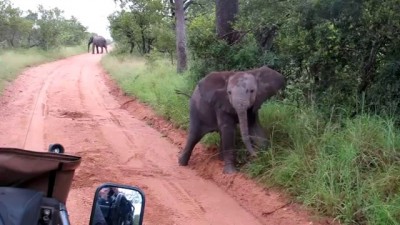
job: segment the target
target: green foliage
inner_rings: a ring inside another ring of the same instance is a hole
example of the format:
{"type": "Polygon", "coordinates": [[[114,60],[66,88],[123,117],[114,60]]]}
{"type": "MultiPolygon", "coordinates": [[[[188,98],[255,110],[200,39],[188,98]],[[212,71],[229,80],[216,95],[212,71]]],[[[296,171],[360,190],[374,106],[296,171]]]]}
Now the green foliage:
{"type": "Polygon", "coordinates": [[[37,48],[23,49],[17,49],[2,51],[0,54],[0,69],[1,67],[0,76],[0,94],[7,83],[11,82],[22,70],[28,67],[37,65],[46,62],[67,57],[70,56],[85,52],[85,46],[76,46],[74,47],[65,47],[47,51],[42,50],[37,48]]]}
{"type": "Polygon", "coordinates": [[[28,34],[30,29],[33,25],[31,21],[25,20],[22,16],[22,12],[20,9],[12,7],[9,1],[2,1],[0,4],[0,42],[2,42],[2,46],[9,45],[13,47],[19,45],[20,38],[28,34]]]}
{"type": "Polygon", "coordinates": [[[192,72],[198,74],[199,78],[212,71],[231,70],[243,70],[256,67],[268,62],[273,62],[273,56],[269,53],[263,53],[258,47],[258,45],[254,35],[248,35],[243,37],[240,42],[232,46],[229,45],[224,41],[218,39],[215,32],[215,13],[208,13],[193,19],[188,27],[189,33],[189,45],[192,51],[193,57],[196,61],[192,63],[192,72]]]}
{"type": "Polygon", "coordinates": [[[194,61],[192,65],[192,70],[199,78],[214,70],[221,70],[246,69],[263,65],[267,65],[283,73],[287,78],[289,86],[287,96],[290,100],[317,106],[328,117],[338,118],[366,111],[383,115],[399,113],[398,94],[399,49],[400,43],[397,37],[400,29],[400,16],[397,12],[400,8],[398,0],[385,1],[381,4],[374,0],[362,1],[354,0],[286,1],[260,0],[246,1],[242,0],[240,6],[240,13],[235,27],[239,32],[238,42],[231,46],[215,38],[215,24],[214,13],[200,14],[189,22],[189,42],[194,61]]]}
{"type": "Polygon", "coordinates": [[[171,59],[172,64],[176,47],[175,45],[176,41],[175,33],[168,24],[164,23],[161,24],[158,24],[158,26],[154,26],[152,30],[156,39],[154,44],[154,48],[156,51],[168,53],[171,59]]]}
{"type": "MultiPolygon", "coordinates": [[[[163,29],[167,30],[166,34],[168,34],[168,23],[162,20],[163,13],[162,15],[163,6],[161,0],[117,0],[119,1],[123,10],[119,12],[116,12],[108,17],[110,23],[111,33],[114,40],[120,43],[121,46],[126,46],[126,49],[130,49],[131,54],[135,46],[141,54],[146,54],[150,52],[153,47],[154,49],[154,44],[159,36],[159,29],[163,29]]],[[[158,42],[165,46],[165,41],[158,40],[158,42]]],[[[174,40],[170,38],[169,41],[174,40]]]]}
{"type": "Polygon", "coordinates": [[[32,47],[37,46],[46,50],[61,46],[73,46],[81,44],[87,37],[86,28],[83,26],[73,17],[69,19],[64,18],[63,11],[57,8],[47,9],[40,5],[38,8],[37,12],[29,11],[24,13],[23,11],[15,7],[7,0],[0,2],[0,48],[19,47],[32,47]]]}
{"type": "Polygon", "coordinates": [[[88,35],[86,32],[86,27],[80,24],[80,23],[76,18],[72,16],[70,19],[67,19],[63,21],[60,26],[61,26],[61,30],[60,41],[62,45],[69,46],[73,46],[81,43],[85,40],[87,39],[88,35]]]}

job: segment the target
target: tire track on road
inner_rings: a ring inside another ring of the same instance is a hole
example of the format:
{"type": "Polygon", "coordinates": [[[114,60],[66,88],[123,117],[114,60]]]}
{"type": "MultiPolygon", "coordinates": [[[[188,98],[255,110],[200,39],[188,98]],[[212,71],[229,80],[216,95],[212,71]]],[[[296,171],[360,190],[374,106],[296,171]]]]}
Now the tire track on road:
{"type": "Polygon", "coordinates": [[[63,67],[67,66],[63,64],[56,67],[48,72],[44,81],[41,86],[40,90],[35,99],[33,108],[29,116],[29,121],[27,125],[26,132],[23,144],[21,148],[26,149],[40,149],[45,150],[44,135],[44,120],[47,115],[47,110],[48,110],[46,102],[48,98],[48,89],[54,80],[56,76],[61,76],[64,74],[59,74],[63,67]]]}

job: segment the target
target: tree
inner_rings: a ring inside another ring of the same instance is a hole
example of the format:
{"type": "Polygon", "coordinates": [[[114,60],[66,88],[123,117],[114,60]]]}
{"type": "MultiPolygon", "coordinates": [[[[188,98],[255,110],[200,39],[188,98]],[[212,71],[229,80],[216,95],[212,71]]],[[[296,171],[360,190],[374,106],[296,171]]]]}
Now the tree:
{"type": "Polygon", "coordinates": [[[0,2],[0,42],[7,43],[8,46],[14,47],[18,47],[22,45],[25,38],[29,32],[32,26],[32,23],[24,18],[22,16],[23,11],[18,8],[13,7],[9,1],[0,2]]]}
{"type": "MultiPolygon", "coordinates": [[[[155,40],[155,36],[152,32],[152,26],[155,26],[162,21],[163,13],[163,6],[161,0],[115,0],[115,2],[119,2],[121,9],[123,9],[122,13],[130,13],[129,18],[132,21],[124,21],[125,25],[134,23],[135,28],[134,30],[135,32],[130,34],[131,38],[129,39],[135,39],[138,44],[140,45],[139,52],[143,54],[149,53],[153,47],[153,44],[155,40]]],[[[125,20],[129,20],[126,17],[125,20]]],[[[126,36],[128,34],[125,32],[126,36]]],[[[126,28],[123,29],[127,30],[126,28]]]]}
{"type": "Polygon", "coordinates": [[[176,41],[175,48],[177,55],[177,70],[179,74],[187,69],[187,48],[185,16],[185,11],[193,4],[194,0],[135,0],[114,0],[119,3],[122,10],[124,11],[120,14],[115,14],[109,17],[113,38],[121,43],[128,43],[132,52],[133,46],[142,45],[140,52],[143,54],[149,53],[151,48],[156,46],[159,50],[168,52],[171,56],[173,55],[169,43],[171,41],[176,41]],[[170,33],[168,29],[175,30],[176,39],[170,37],[170,33]],[[160,28],[165,28],[165,35],[160,32],[160,28]],[[125,12],[128,8],[130,10],[125,12]],[[126,13],[130,13],[128,16],[126,13]]]}
{"type": "Polygon", "coordinates": [[[237,38],[236,32],[234,32],[233,25],[234,21],[235,22],[239,7],[238,0],[216,0],[216,24],[217,36],[222,39],[226,40],[229,44],[232,44],[237,38]]]}
{"type": "Polygon", "coordinates": [[[115,41],[122,43],[122,45],[128,45],[130,50],[128,51],[132,54],[135,47],[140,40],[138,38],[140,37],[139,33],[140,28],[135,21],[134,16],[131,12],[118,12],[120,13],[115,13],[111,15],[108,17],[110,24],[111,35],[115,41]]]}
{"type": "Polygon", "coordinates": [[[186,32],[185,17],[184,13],[183,0],[175,0],[175,4],[176,26],[176,41],[177,63],[177,72],[180,73],[184,72],[187,68],[187,52],[186,45],[187,47],[186,40],[186,32]]]}
{"type": "Polygon", "coordinates": [[[76,18],[72,16],[70,19],[67,19],[60,21],[61,31],[61,37],[60,35],[61,40],[61,44],[68,46],[76,45],[77,44],[81,42],[87,38],[87,34],[86,32],[87,28],[82,25],[76,18]]]}
{"type": "Polygon", "coordinates": [[[174,64],[174,60],[175,56],[174,54],[176,49],[176,39],[175,30],[170,29],[170,23],[164,22],[166,23],[161,23],[153,28],[153,31],[155,35],[156,39],[154,45],[156,50],[163,53],[168,53],[169,57],[170,55],[171,64],[174,64]]]}
{"type": "Polygon", "coordinates": [[[70,46],[80,44],[83,39],[86,38],[86,27],[82,26],[76,18],[67,19],[63,17],[63,12],[57,8],[51,9],[45,9],[41,4],[36,12],[29,10],[27,11],[25,16],[23,16],[24,12],[20,9],[14,6],[8,1],[0,1],[0,42],[2,46],[9,47],[31,47],[38,46],[44,49],[48,49],[62,45],[68,45],[70,46]]]}

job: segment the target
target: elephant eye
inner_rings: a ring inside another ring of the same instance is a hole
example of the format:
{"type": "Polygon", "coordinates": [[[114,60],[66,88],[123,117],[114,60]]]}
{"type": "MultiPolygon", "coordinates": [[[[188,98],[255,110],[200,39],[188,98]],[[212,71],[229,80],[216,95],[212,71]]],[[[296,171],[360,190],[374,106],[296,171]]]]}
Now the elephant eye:
{"type": "Polygon", "coordinates": [[[250,93],[253,93],[254,91],[255,90],[250,90],[250,93]]]}
{"type": "Polygon", "coordinates": [[[228,91],[228,94],[231,95],[231,91],[228,91]]]}

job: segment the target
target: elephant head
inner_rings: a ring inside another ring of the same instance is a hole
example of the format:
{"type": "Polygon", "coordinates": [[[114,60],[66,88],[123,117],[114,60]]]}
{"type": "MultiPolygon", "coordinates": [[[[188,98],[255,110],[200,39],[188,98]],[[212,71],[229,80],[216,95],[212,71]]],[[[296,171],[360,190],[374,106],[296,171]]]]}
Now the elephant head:
{"type": "Polygon", "coordinates": [[[248,118],[247,114],[250,109],[253,112],[257,112],[265,101],[274,95],[285,86],[285,80],[283,75],[265,66],[264,67],[246,71],[234,72],[230,71],[209,73],[209,75],[199,82],[199,91],[203,98],[215,107],[230,113],[236,113],[238,116],[241,135],[243,141],[247,149],[252,156],[256,155],[251,143],[249,135],[248,118]]]}

